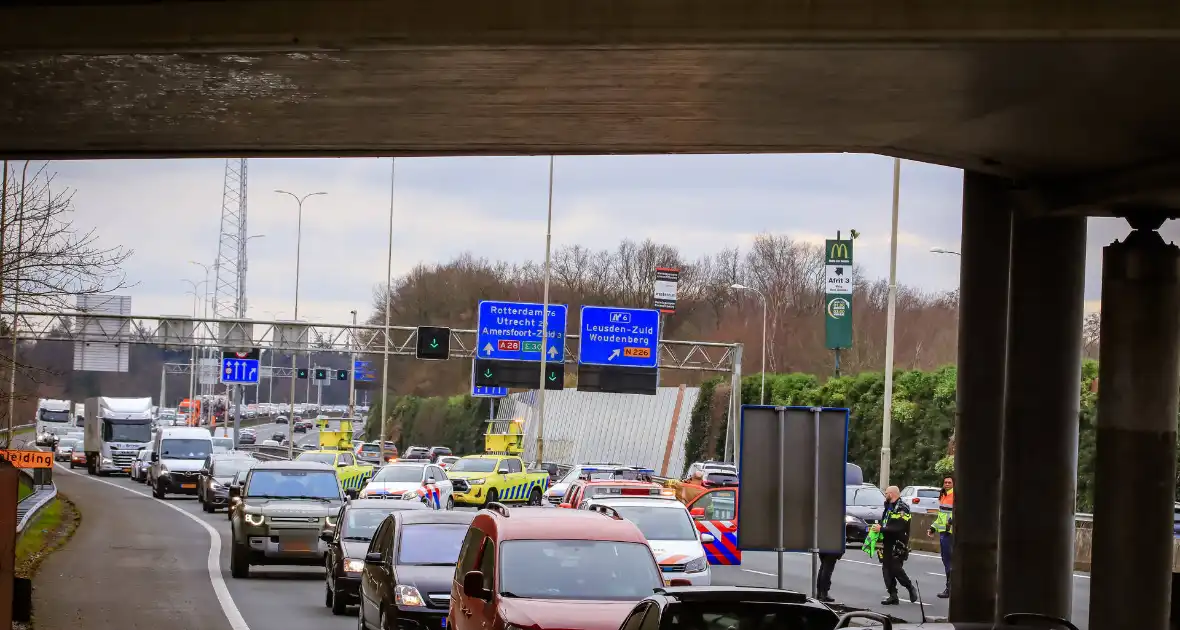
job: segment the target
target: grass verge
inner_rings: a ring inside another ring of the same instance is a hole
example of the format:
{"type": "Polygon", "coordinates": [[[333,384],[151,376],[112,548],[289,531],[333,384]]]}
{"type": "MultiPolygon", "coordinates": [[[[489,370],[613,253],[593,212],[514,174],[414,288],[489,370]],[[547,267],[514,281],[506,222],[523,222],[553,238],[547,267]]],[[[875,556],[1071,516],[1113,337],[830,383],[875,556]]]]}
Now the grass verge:
{"type": "Polygon", "coordinates": [[[42,561],[52,553],[64,545],[71,537],[80,523],[81,516],[74,504],[59,492],[58,497],[29,523],[17,541],[15,553],[15,574],[20,577],[30,578],[34,576],[42,561]]]}
{"type": "Polygon", "coordinates": [[[25,484],[23,478],[18,485],[18,503],[22,501],[29,496],[35,492],[32,487],[25,484]]]}

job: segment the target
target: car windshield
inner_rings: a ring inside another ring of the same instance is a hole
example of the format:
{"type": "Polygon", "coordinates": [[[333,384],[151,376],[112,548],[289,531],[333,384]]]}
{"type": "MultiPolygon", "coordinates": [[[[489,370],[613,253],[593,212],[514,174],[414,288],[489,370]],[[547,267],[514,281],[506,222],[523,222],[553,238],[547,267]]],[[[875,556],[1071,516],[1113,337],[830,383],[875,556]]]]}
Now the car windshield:
{"type": "Polygon", "coordinates": [[[921,498],[932,498],[937,499],[940,495],[940,491],[933,489],[919,489],[917,492],[917,496],[921,498]]]}
{"type": "Polygon", "coordinates": [[[509,540],[500,545],[500,591],[512,597],[539,599],[637,601],[651,594],[652,589],[664,585],[647,544],[609,541],[567,540],[509,540]]]}
{"type": "Polygon", "coordinates": [[[260,470],[252,472],[245,496],[250,497],[283,498],[309,498],[340,499],[339,485],[334,471],[304,470],[260,470]]]}
{"type": "Polygon", "coordinates": [[[648,540],[697,540],[696,530],[686,509],[677,501],[660,501],[652,500],[667,507],[627,505],[612,505],[608,502],[602,503],[618,511],[622,517],[634,523],[648,540]]]}
{"type": "Polygon", "coordinates": [[[233,449],[234,444],[232,438],[222,437],[213,437],[212,440],[214,446],[216,447],[228,449],[233,449]]]}
{"type": "Polygon", "coordinates": [[[330,465],[334,465],[336,456],[334,453],[305,452],[300,454],[296,457],[296,460],[301,461],[311,461],[323,463],[330,465]]]}
{"type": "Polygon", "coordinates": [[[739,483],[739,479],[737,475],[732,473],[722,472],[718,473],[714,472],[710,472],[705,477],[705,481],[713,484],[726,485],[735,485],[739,483]]]}
{"type": "Polygon", "coordinates": [[[379,453],[380,449],[380,446],[376,444],[365,444],[361,446],[361,452],[366,453],[379,453]]]}
{"type": "Polygon", "coordinates": [[[436,523],[412,524],[402,526],[396,564],[401,565],[420,565],[443,566],[456,564],[462,544],[468,530],[468,525],[451,523],[442,524],[436,523]]]}
{"type": "Polygon", "coordinates": [[[710,602],[679,602],[668,607],[664,616],[666,621],[660,625],[661,630],[680,630],[715,629],[738,630],[790,629],[795,630],[829,630],[837,624],[838,619],[835,613],[825,608],[796,604],[755,603],[747,601],[735,602],[714,601],[710,602]]]}
{"type": "Polygon", "coordinates": [[[395,508],[348,508],[345,513],[344,523],[341,532],[341,538],[345,540],[362,541],[370,541],[377,528],[395,508]]]}
{"type": "Polygon", "coordinates": [[[496,459],[472,458],[462,458],[449,467],[449,470],[453,472],[463,472],[486,473],[495,471],[496,459]]]}
{"type": "Polygon", "coordinates": [[[215,460],[213,465],[212,474],[216,477],[232,477],[238,473],[252,468],[255,460],[243,458],[236,458],[232,459],[215,460]]]}
{"type": "Polygon", "coordinates": [[[61,439],[58,443],[58,448],[62,449],[74,447],[78,442],[76,439],[61,439]]]}
{"type": "Polygon", "coordinates": [[[419,466],[399,465],[384,466],[371,480],[373,482],[396,483],[412,482],[415,483],[423,480],[423,467],[419,466]]]}
{"type": "Polygon", "coordinates": [[[846,489],[846,501],[847,505],[878,507],[883,507],[885,500],[884,494],[877,487],[854,487],[846,489]]]}
{"type": "Polygon", "coordinates": [[[209,454],[212,444],[211,439],[165,439],[161,441],[160,452],[161,459],[198,460],[204,460],[209,454]]]}

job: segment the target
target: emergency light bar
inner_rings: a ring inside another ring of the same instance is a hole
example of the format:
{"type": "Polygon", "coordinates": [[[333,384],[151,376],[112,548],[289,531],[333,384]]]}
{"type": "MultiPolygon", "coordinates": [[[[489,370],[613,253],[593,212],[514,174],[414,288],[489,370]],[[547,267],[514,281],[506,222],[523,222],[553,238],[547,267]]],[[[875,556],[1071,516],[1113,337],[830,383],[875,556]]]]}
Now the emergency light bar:
{"type": "Polygon", "coordinates": [[[609,496],[636,497],[676,498],[673,490],[659,487],[642,487],[606,486],[597,488],[592,487],[587,490],[592,490],[591,496],[596,498],[609,496]]]}

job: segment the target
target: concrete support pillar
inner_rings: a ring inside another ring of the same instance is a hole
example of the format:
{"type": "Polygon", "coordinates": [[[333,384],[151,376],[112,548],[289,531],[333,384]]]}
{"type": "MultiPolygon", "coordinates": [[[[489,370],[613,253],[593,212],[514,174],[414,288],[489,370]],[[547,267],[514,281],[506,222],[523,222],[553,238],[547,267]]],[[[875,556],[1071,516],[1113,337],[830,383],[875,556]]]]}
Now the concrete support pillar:
{"type": "Polygon", "coordinates": [[[954,542],[951,579],[950,621],[991,623],[995,616],[1000,489],[996,481],[1000,477],[1007,343],[1009,279],[1012,227],[1012,213],[1005,180],[969,171],[964,174],[959,313],[956,425],[954,542]]]}
{"type": "Polygon", "coordinates": [[[1126,239],[1104,247],[1100,349],[1091,593],[1089,628],[1117,627],[1162,630],[1168,627],[1172,579],[1173,507],[1176,469],[1175,460],[1178,402],[1180,395],[1180,248],[1165,243],[1156,230],[1163,219],[1137,218],[1131,222],[1136,229],[1126,239]]]}
{"type": "Polygon", "coordinates": [[[1069,619],[1072,606],[1072,577],[1074,558],[1075,506],[1086,227],[1085,217],[1053,217],[1018,219],[1013,224],[1008,340],[1007,381],[1002,449],[997,616],[1015,612],[1039,613],[1069,619]]]}

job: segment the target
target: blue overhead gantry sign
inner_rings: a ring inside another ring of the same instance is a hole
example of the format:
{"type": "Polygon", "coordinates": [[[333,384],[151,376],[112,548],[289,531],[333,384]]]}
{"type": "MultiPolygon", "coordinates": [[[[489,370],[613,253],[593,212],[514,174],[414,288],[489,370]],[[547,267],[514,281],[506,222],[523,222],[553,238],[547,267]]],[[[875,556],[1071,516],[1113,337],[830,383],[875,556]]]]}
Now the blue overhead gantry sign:
{"type": "Polygon", "coordinates": [[[581,310],[581,322],[578,364],[640,368],[657,368],[660,316],[658,310],[594,306],[583,306],[581,310]]]}
{"type": "Polygon", "coordinates": [[[253,359],[223,358],[221,374],[221,383],[249,384],[258,384],[260,379],[259,376],[259,360],[253,359]]]}
{"type": "Polygon", "coordinates": [[[545,352],[547,361],[558,362],[564,361],[564,347],[567,318],[567,305],[550,304],[548,308],[547,344],[542,344],[542,318],[545,308],[543,304],[488,301],[480,301],[476,345],[477,358],[514,361],[541,361],[541,353],[545,352]]]}

